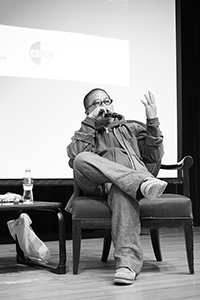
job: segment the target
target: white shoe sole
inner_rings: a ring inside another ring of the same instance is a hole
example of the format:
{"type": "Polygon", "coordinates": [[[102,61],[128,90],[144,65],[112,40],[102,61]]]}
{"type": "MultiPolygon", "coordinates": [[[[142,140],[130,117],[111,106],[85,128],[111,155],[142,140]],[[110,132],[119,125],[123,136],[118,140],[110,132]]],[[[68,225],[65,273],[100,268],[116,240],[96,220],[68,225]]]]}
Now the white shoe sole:
{"type": "Polygon", "coordinates": [[[126,285],[130,285],[134,283],[135,279],[131,280],[120,278],[114,278],[114,284],[119,284],[120,285],[121,284],[126,285]]]}

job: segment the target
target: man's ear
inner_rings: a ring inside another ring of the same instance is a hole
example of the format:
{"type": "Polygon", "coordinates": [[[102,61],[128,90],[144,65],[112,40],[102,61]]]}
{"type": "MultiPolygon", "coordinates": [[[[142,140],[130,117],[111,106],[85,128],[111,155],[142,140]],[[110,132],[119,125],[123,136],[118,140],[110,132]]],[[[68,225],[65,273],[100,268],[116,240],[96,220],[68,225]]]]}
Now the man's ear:
{"type": "Polygon", "coordinates": [[[89,113],[86,109],[85,113],[88,117],[89,113]]]}

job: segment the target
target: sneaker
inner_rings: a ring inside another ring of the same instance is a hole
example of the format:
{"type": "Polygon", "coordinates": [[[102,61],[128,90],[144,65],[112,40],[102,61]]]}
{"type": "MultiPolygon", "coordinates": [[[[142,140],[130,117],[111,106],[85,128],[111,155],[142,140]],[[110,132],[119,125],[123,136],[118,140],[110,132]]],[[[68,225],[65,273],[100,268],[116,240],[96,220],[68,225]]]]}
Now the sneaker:
{"type": "Polygon", "coordinates": [[[140,188],[141,192],[146,199],[152,200],[156,198],[161,196],[167,186],[168,183],[162,180],[152,177],[150,177],[141,184],[140,188]]]}
{"type": "Polygon", "coordinates": [[[136,273],[132,270],[128,269],[130,268],[123,267],[121,267],[117,269],[115,274],[114,277],[114,284],[123,284],[128,285],[133,284],[136,277],[136,273]]]}

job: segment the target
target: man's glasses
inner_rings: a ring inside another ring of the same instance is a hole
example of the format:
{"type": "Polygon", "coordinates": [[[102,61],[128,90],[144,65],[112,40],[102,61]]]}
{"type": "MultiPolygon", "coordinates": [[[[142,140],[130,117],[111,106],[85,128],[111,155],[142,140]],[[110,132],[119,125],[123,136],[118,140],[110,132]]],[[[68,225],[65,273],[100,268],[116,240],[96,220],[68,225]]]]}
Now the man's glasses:
{"type": "Polygon", "coordinates": [[[94,100],[94,102],[89,106],[88,106],[86,110],[89,110],[87,109],[93,106],[98,107],[102,106],[102,104],[105,104],[107,106],[112,105],[110,104],[114,101],[108,97],[106,98],[102,99],[104,100],[98,99],[94,100]]]}

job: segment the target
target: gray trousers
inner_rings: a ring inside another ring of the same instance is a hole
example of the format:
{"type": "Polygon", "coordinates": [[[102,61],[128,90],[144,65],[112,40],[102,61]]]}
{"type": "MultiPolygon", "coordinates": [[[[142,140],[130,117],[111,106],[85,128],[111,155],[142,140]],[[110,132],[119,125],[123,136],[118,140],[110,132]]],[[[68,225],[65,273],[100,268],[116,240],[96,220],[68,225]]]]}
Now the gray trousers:
{"type": "Polygon", "coordinates": [[[128,267],[134,270],[138,276],[142,268],[143,260],[143,253],[140,241],[140,225],[139,204],[136,198],[137,191],[142,181],[143,181],[148,177],[153,177],[152,173],[149,173],[146,167],[137,163],[137,169],[131,169],[124,166],[101,157],[95,153],[87,152],[82,152],[76,156],[73,167],[75,176],[79,186],[85,195],[89,195],[98,196],[102,194],[102,186],[107,186],[111,187],[107,191],[108,195],[107,200],[112,212],[112,227],[111,229],[114,248],[114,256],[116,264],[116,269],[120,267],[128,267]]]}

